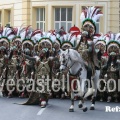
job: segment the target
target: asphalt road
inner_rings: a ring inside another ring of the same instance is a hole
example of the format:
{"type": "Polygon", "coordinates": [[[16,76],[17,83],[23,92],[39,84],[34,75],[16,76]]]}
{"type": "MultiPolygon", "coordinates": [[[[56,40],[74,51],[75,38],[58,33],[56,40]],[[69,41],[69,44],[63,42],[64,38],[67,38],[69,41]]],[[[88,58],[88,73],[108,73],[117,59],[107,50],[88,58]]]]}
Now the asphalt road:
{"type": "MultiPolygon", "coordinates": [[[[34,105],[30,106],[26,105],[18,105],[13,103],[21,103],[26,101],[26,99],[14,98],[0,98],[0,120],[120,120],[120,112],[105,112],[105,106],[115,107],[118,106],[120,107],[120,103],[115,103],[97,102],[96,105],[96,110],[93,111],[89,110],[87,112],[83,112],[82,110],[78,108],[78,101],[75,101],[75,111],[73,112],[69,112],[70,102],[70,100],[66,99],[67,100],[54,99],[50,99],[49,104],[46,108],[40,108],[40,106],[38,105],[34,105]]],[[[86,101],[86,106],[87,104],[88,108],[90,107],[91,103],[90,101],[86,101]]]]}

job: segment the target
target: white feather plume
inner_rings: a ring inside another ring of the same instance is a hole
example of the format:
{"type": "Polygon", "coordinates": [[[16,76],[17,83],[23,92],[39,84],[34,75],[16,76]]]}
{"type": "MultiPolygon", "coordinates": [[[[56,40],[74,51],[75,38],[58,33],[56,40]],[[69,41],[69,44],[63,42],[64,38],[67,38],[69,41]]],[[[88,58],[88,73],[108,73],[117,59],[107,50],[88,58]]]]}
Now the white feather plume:
{"type": "Polygon", "coordinates": [[[101,13],[99,8],[92,6],[94,7],[90,7],[86,8],[86,10],[81,13],[80,18],[81,22],[82,22],[87,18],[91,19],[95,22],[100,19],[101,15],[102,16],[104,15],[101,13]],[[86,17],[85,15],[86,12],[86,17]]]}

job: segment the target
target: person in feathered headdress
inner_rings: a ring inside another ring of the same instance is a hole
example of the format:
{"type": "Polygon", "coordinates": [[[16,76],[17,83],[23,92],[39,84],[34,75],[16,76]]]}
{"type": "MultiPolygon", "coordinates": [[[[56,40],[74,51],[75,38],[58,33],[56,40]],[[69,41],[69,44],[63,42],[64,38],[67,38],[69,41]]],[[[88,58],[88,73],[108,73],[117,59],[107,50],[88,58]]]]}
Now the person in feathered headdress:
{"type": "MultiPolygon", "coordinates": [[[[95,50],[97,54],[97,57],[99,61],[100,69],[99,68],[100,74],[100,78],[103,79],[104,79],[104,74],[105,74],[104,70],[101,69],[103,65],[105,65],[107,61],[106,58],[107,57],[106,50],[106,41],[104,40],[104,36],[102,35],[100,36],[95,36],[94,39],[95,46],[95,50]]],[[[98,91],[98,96],[100,97],[100,101],[103,101],[104,93],[105,92],[102,92],[98,91]]],[[[101,82],[101,86],[100,86],[102,90],[104,87],[104,82],[101,82]]]]}
{"type": "Polygon", "coordinates": [[[25,30],[25,27],[23,27],[23,23],[20,27],[13,28],[14,34],[15,32],[15,37],[12,39],[10,49],[10,53],[11,63],[13,67],[15,72],[17,71],[16,77],[20,79],[20,77],[22,66],[21,67],[22,59],[21,53],[22,51],[22,41],[21,36],[22,32],[26,31],[25,30]]]}
{"type": "Polygon", "coordinates": [[[93,44],[89,43],[93,41],[93,38],[96,33],[96,21],[100,19],[99,18],[104,14],[102,14],[100,9],[98,7],[94,7],[94,6],[92,7],[84,7],[82,12],[80,16],[80,19],[82,23],[82,30],[80,44],[79,51],[81,51],[83,49],[87,49],[87,44],[91,45],[93,44]]]}
{"type": "MultiPolygon", "coordinates": [[[[22,32],[20,36],[21,36],[22,42],[22,52],[23,50],[22,54],[23,60],[22,65],[23,63],[22,75],[20,76],[24,77],[24,76],[28,78],[29,79],[35,79],[35,75],[36,69],[35,70],[36,63],[39,63],[40,59],[38,56],[33,56],[34,54],[34,45],[35,43],[33,38],[32,40],[33,36],[37,33],[29,26],[25,28],[24,32],[22,32]]],[[[22,97],[23,97],[27,95],[27,93],[26,95],[23,93],[26,93],[25,91],[19,96],[22,97]]]]}
{"type": "MultiPolygon", "coordinates": [[[[113,79],[117,82],[115,83],[118,84],[118,80],[120,76],[119,77],[120,65],[118,62],[120,51],[119,52],[120,47],[120,43],[119,42],[115,40],[112,40],[108,42],[107,47],[108,59],[107,63],[103,68],[105,71],[106,69],[106,74],[105,76],[107,80],[112,79],[113,79]]],[[[107,102],[110,102],[112,99],[116,102],[118,102],[118,93],[119,95],[117,88],[114,92],[110,92],[109,88],[107,92],[108,95],[107,102]]],[[[110,86],[113,87],[113,83],[110,83],[110,86]]]]}
{"type": "MultiPolygon", "coordinates": [[[[0,37],[1,35],[0,42],[0,56],[2,60],[1,62],[0,60],[1,64],[0,71],[0,76],[1,78],[5,78],[6,82],[5,80],[6,83],[8,79],[11,75],[11,71],[9,66],[10,64],[11,57],[10,48],[10,44],[12,40],[15,36],[15,33],[13,28],[11,27],[6,26],[6,27],[3,28],[3,26],[0,30],[0,37]]],[[[8,91],[6,90],[6,86],[3,87],[4,91],[3,93],[7,95],[9,95],[8,91]]]]}
{"type": "Polygon", "coordinates": [[[87,97],[92,94],[93,94],[93,90],[92,86],[91,79],[94,79],[95,75],[95,73],[98,71],[99,72],[100,67],[98,59],[97,52],[95,50],[95,45],[93,39],[93,38],[96,33],[96,21],[100,19],[99,18],[104,14],[102,14],[100,9],[98,7],[94,7],[94,6],[92,7],[85,7],[82,12],[80,16],[80,19],[82,23],[82,30],[83,30],[81,34],[81,41],[80,45],[83,44],[82,46],[84,46],[81,53],[83,58],[84,59],[87,70],[87,79],[91,80],[90,81],[90,87],[85,95],[85,97],[87,97]]]}

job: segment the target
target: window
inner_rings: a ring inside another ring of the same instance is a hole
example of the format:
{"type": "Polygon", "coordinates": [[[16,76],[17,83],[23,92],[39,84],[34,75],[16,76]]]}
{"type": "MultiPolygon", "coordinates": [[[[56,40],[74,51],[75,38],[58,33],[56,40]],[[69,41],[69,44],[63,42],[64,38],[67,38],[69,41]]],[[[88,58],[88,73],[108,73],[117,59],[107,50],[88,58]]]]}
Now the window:
{"type": "Polygon", "coordinates": [[[41,30],[45,31],[45,8],[37,8],[36,13],[36,23],[37,29],[43,29],[41,30]]]}
{"type": "Polygon", "coordinates": [[[100,22],[99,19],[96,23],[96,33],[100,33],[100,22]]]}
{"type": "Polygon", "coordinates": [[[72,25],[72,8],[66,8],[60,7],[62,8],[55,8],[54,15],[54,25],[56,30],[58,30],[63,26],[66,32],[68,32],[72,25]]]}
{"type": "Polygon", "coordinates": [[[8,10],[8,24],[11,25],[11,12],[12,11],[8,10]]]}
{"type": "Polygon", "coordinates": [[[2,25],[1,20],[2,22],[1,17],[1,10],[0,13],[0,28],[2,25]]]}

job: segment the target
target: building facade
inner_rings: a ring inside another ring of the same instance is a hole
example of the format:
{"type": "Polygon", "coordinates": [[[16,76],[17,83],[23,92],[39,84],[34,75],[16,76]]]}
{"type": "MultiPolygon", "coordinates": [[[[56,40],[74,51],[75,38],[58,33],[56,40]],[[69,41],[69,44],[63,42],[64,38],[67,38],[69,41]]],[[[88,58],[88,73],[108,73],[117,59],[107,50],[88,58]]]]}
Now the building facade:
{"type": "Polygon", "coordinates": [[[120,32],[120,16],[119,12],[120,6],[120,0],[0,0],[0,26],[5,26],[6,24],[10,24],[10,26],[12,26],[16,27],[21,26],[21,24],[27,25],[31,25],[34,29],[39,28],[43,30],[43,31],[47,31],[53,29],[58,29],[62,26],[64,26],[64,28],[67,32],[68,31],[70,27],[74,25],[80,28],[81,30],[81,26],[80,15],[84,6],[99,6],[101,9],[103,13],[103,17],[102,17],[99,19],[101,20],[96,23],[97,27],[97,33],[101,33],[99,32],[105,33],[109,31],[116,32],[114,33],[120,32]]]}

